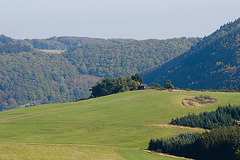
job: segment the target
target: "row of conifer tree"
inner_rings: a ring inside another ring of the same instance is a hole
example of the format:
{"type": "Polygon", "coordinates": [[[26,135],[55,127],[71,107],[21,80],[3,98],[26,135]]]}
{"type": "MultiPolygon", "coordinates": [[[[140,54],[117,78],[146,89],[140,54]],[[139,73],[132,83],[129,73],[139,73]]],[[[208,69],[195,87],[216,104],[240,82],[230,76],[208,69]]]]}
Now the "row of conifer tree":
{"type": "Polygon", "coordinates": [[[194,114],[189,114],[186,116],[180,118],[172,119],[171,123],[169,124],[176,125],[193,127],[198,127],[206,129],[212,129],[221,126],[232,126],[237,124],[237,120],[240,120],[240,106],[232,106],[229,104],[228,106],[220,107],[217,108],[217,110],[210,112],[204,112],[197,115],[193,113],[194,114]]]}
{"type": "Polygon", "coordinates": [[[203,112],[198,115],[194,114],[189,114],[184,117],[173,119],[170,124],[175,125],[187,126],[192,127],[199,127],[207,129],[212,129],[211,131],[207,131],[203,133],[191,133],[181,134],[178,136],[168,139],[160,138],[162,139],[151,139],[149,143],[148,149],[159,152],[180,156],[202,160],[218,159],[219,160],[240,160],[240,128],[237,123],[240,119],[240,106],[233,106],[229,104],[229,105],[222,107],[218,107],[217,110],[210,112],[203,112]]]}
{"type": "Polygon", "coordinates": [[[209,132],[205,132],[201,134],[197,133],[192,133],[182,134],[176,137],[168,139],[152,139],[150,140],[148,149],[159,152],[166,153],[178,156],[186,157],[195,159],[200,160],[240,160],[240,128],[237,126],[233,126],[231,127],[221,127],[217,129],[212,130],[209,132]]]}

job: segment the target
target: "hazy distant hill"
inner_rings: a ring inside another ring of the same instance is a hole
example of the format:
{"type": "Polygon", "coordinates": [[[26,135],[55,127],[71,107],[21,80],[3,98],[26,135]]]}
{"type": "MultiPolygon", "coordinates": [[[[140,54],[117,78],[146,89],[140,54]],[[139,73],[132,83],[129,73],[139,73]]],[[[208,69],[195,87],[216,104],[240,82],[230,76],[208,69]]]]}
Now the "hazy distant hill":
{"type": "Polygon", "coordinates": [[[54,37],[47,39],[17,40],[0,34],[0,110],[10,109],[22,106],[30,106],[38,104],[65,102],[74,101],[81,98],[90,96],[89,88],[93,86],[97,81],[106,76],[110,77],[127,76],[137,73],[149,68],[157,66],[181,54],[190,49],[190,47],[198,42],[199,38],[181,38],[165,40],[150,40],[140,41],[129,39],[102,39],[92,38],[70,37],[54,37]],[[50,51],[52,50],[65,50],[65,53],[50,51]]]}
{"type": "Polygon", "coordinates": [[[60,50],[66,50],[72,47],[74,47],[78,45],[93,44],[100,44],[104,45],[117,44],[123,44],[132,42],[137,40],[129,39],[104,39],[96,38],[80,37],[68,36],[64,36],[62,37],[53,37],[46,39],[25,39],[24,41],[29,43],[33,48],[40,49],[60,50]]]}
{"type": "Polygon", "coordinates": [[[150,71],[144,73],[143,76],[144,81],[149,84],[153,82],[157,82],[163,84],[166,79],[170,79],[176,86],[181,88],[204,89],[210,89],[208,88],[216,89],[223,86],[227,86],[239,84],[240,80],[240,19],[235,21],[222,26],[222,27],[209,36],[206,37],[195,46],[193,47],[187,52],[172,60],[157,68],[150,71]]]}
{"type": "Polygon", "coordinates": [[[7,37],[4,35],[0,35],[0,53],[13,53],[28,52],[33,50],[33,49],[28,42],[23,41],[19,40],[16,40],[9,37],[7,37]]]}
{"type": "Polygon", "coordinates": [[[71,65],[68,60],[61,56],[55,54],[51,55],[38,52],[23,52],[19,53],[4,53],[0,54],[0,108],[1,110],[14,108],[20,105],[26,104],[27,106],[32,105],[48,103],[64,102],[73,101],[82,97],[86,97],[90,95],[89,90],[88,92],[89,87],[95,84],[99,78],[92,76],[79,74],[75,66],[71,65]],[[31,102],[31,104],[28,104],[27,103],[31,102]]]}
{"type": "Polygon", "coordinates": [[[169,60],[189,50],[191,46],[195,45],[199,40],[198,38],[174,38],[176,39],[160,40],[154,40],[154,39],[139,41],[128,41],[124,43],[119,40],[114,40],[115,44],[106,44],[108,45],[100,44],[87,44],[79,45],[75,47],[71,48],[62,55],[69,60],[73,65],[77,67],[78,71],[83,74],[96,75],[94,76],[105,77],[105,76],[109,77],[128,76],[133,74],[138,73],[146,69],[154,67],[164,63],[169,60]]]}

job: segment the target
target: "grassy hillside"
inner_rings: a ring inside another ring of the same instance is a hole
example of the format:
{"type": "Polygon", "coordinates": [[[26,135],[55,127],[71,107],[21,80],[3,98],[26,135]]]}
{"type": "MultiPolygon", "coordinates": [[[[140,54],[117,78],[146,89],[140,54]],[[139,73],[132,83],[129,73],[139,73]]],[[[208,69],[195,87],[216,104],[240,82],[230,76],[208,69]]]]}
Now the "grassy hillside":
{"type": "Polygon", "coordinates": [[[194,132],[194,130],[162,127],[156,127],[157,124],[166,124],[170,122],[172,118],[179,117],[193,112],[196,113],[216,109],[218,105],[222,105],[230,103],[239,104],[240,93],[184,92],[172,92],[162,91],[146,90],[144,91],[136,91],[121,93],[80,102],[61,104],[50,104],[28,108],[5,111],[0,113],[0,119],[26,115],[23,117],[0,121],[0,159],[25,159],[26,156],[30,159],[40,159],[41,155],[45,159],[74,159],[72,158],[93,159],[161,159],[166,160],[175,158],[152,155],[138,150],[141,149],[146,149],[151,138],[170,137],[186,132],[194,132]],[[218,103],[194,108],[182,106],[182,100],[196,95],[207,95],[219,99],[218,103]],[[32,115],[28,114],[36,113],[32,115]]]}

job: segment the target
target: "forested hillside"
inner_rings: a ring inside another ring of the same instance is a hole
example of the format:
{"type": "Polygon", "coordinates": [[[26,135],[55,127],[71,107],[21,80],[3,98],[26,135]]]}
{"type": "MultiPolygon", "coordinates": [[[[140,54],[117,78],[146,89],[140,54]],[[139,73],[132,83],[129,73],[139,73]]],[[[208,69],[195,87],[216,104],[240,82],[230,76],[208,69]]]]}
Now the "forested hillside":
{"type": "Polygon", "coordinates": [[[204,89],[216,89],[224,86],[228,87],[231,85],[235,85],[239,84],[240,80],[240,19],[239,19],[231,23],[226,24],[209,36],[204,38],[197,45],[193,47],[187,52],[176,58],[153,70],[144,73],[143,76],[144,81],[150,84],[150,83],[154,82],[163,83],[166,79],[170,79],[176,86],[181,88],[204,89]]]}
{"type": "Polygon", "coordinates": [[[198,38],[184,38],[165,40],[150,40],[140,41],[129,39],[102,39],[74,37],[53,37],[48,39],[18,40],[2,35],[0,37],[0,110],[12,109],[14,108],[49,103],[68,102],[75,101],[81,98],[88,98],[91,94],[89,90],[97,81],[106,76],[111,77],[128,76],[142,71],[148,68],[154,67],[167,61],[190,49],[191,46],[198,42],[198,38]],[[54,54],[50,52],[40,51],[43,50],[65,50],[65,52],[60,54],[54,54]]]}
{"type": "Polygon", "coordinates": [[[24,41],[15,40],[9,37],[3,36],[5,35],[0,35],[0,53],[14,53],[27,52],[32,51],[33,48],[30,45],[30,44],[24,41]]]}
{"type": "Polygon", "coordinates": [[[73,65],[77,67],[78,71],[83,74],[96,75],[94,76],[105,77],[103,76],[112,77],[124,76],[126,77],[133,74],[138,73],[146,69],[158,66],[160,64],[162,64],[171,59],[189,50],[191,46],[195,45],[199,39],[195,38],[175,38],[177,39],[161,40],[154,40],[134,41],[130,43],[118,44],[111,44],[107,45],[99,44],[86,44],[74,47],[68,50],[63,56],[69,60],[73,65]]]}
{"type": "Polygon", "coordinates": [[[20,105],[26,104],[28,105],[26,106],[48,103],[64,102],[73,101],[77,99],[82,97],[86,97],[90,95],[89,90],[88,92],[89,87],[95,84],[99,78],[93,76],[85,75],[80,75],[75,66],[71,65],[66,59],[60,56],[56,55],[52,55],[44,54],[40,52],[22,52],[20,53],[2,53],[0,56],[0,105],[1,110],[9,109],[14,108],[20,105]],[[31,102],[31,104],[28,104],[27,103],[31,102]]]}
{"type": "Polygon", "coordinates": [[[30,44],[33,48],[40,49],[59,50],[66,50],[72,47],[74,47],[78,45],[89,44],[100,44],[104,45],[117,44],[123,44],[132,42],[137,40],[129,39],[104,39],[96,38],[80,37],[68,36],[64,36],[62,37],[53,37],[46,39],[25,39],[24,41],[30,44]]]}

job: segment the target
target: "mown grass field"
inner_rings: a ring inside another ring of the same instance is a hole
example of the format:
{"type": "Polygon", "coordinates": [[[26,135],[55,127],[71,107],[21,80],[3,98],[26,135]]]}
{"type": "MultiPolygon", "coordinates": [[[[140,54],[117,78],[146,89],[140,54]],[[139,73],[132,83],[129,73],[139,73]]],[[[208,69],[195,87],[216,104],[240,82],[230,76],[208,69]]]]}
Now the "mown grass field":
{"type": "Polygon", "coordinates": [[[141,149],[146,149],[151,138],[170,137],[186,132],[194,132],[193,130],[170,128],[153,127],[152,125],[162,124],[166,124],[170,122],[172,118],[179,117],[193,112],[198,113],[204,111],[210,111],[216,109],[218,105],[235,104],[240,104],[240,93],[196,92],[190,92],[182,91],[176,92],[145,90],[139,91],[127,92],[74,103],[58,104],[45,105],[2,112],[0,114],[0,119],[41,112],[42,113],[19,118],[0,121],[0,159],[151,159],[171,160],[175,158],[154,155],[138,150],[141,149]],[[183,99],[199,95],[207,95],[218,99],[217,103],[209,105],[193,108],[182,106],[183,99]],[[70,109],[70,107],[80,107],[70,109]],[[54,112],[45,112],[55,110],[54,112]],[[58,110],[60,109],[68,109],[66,110],[58,110]]]}

